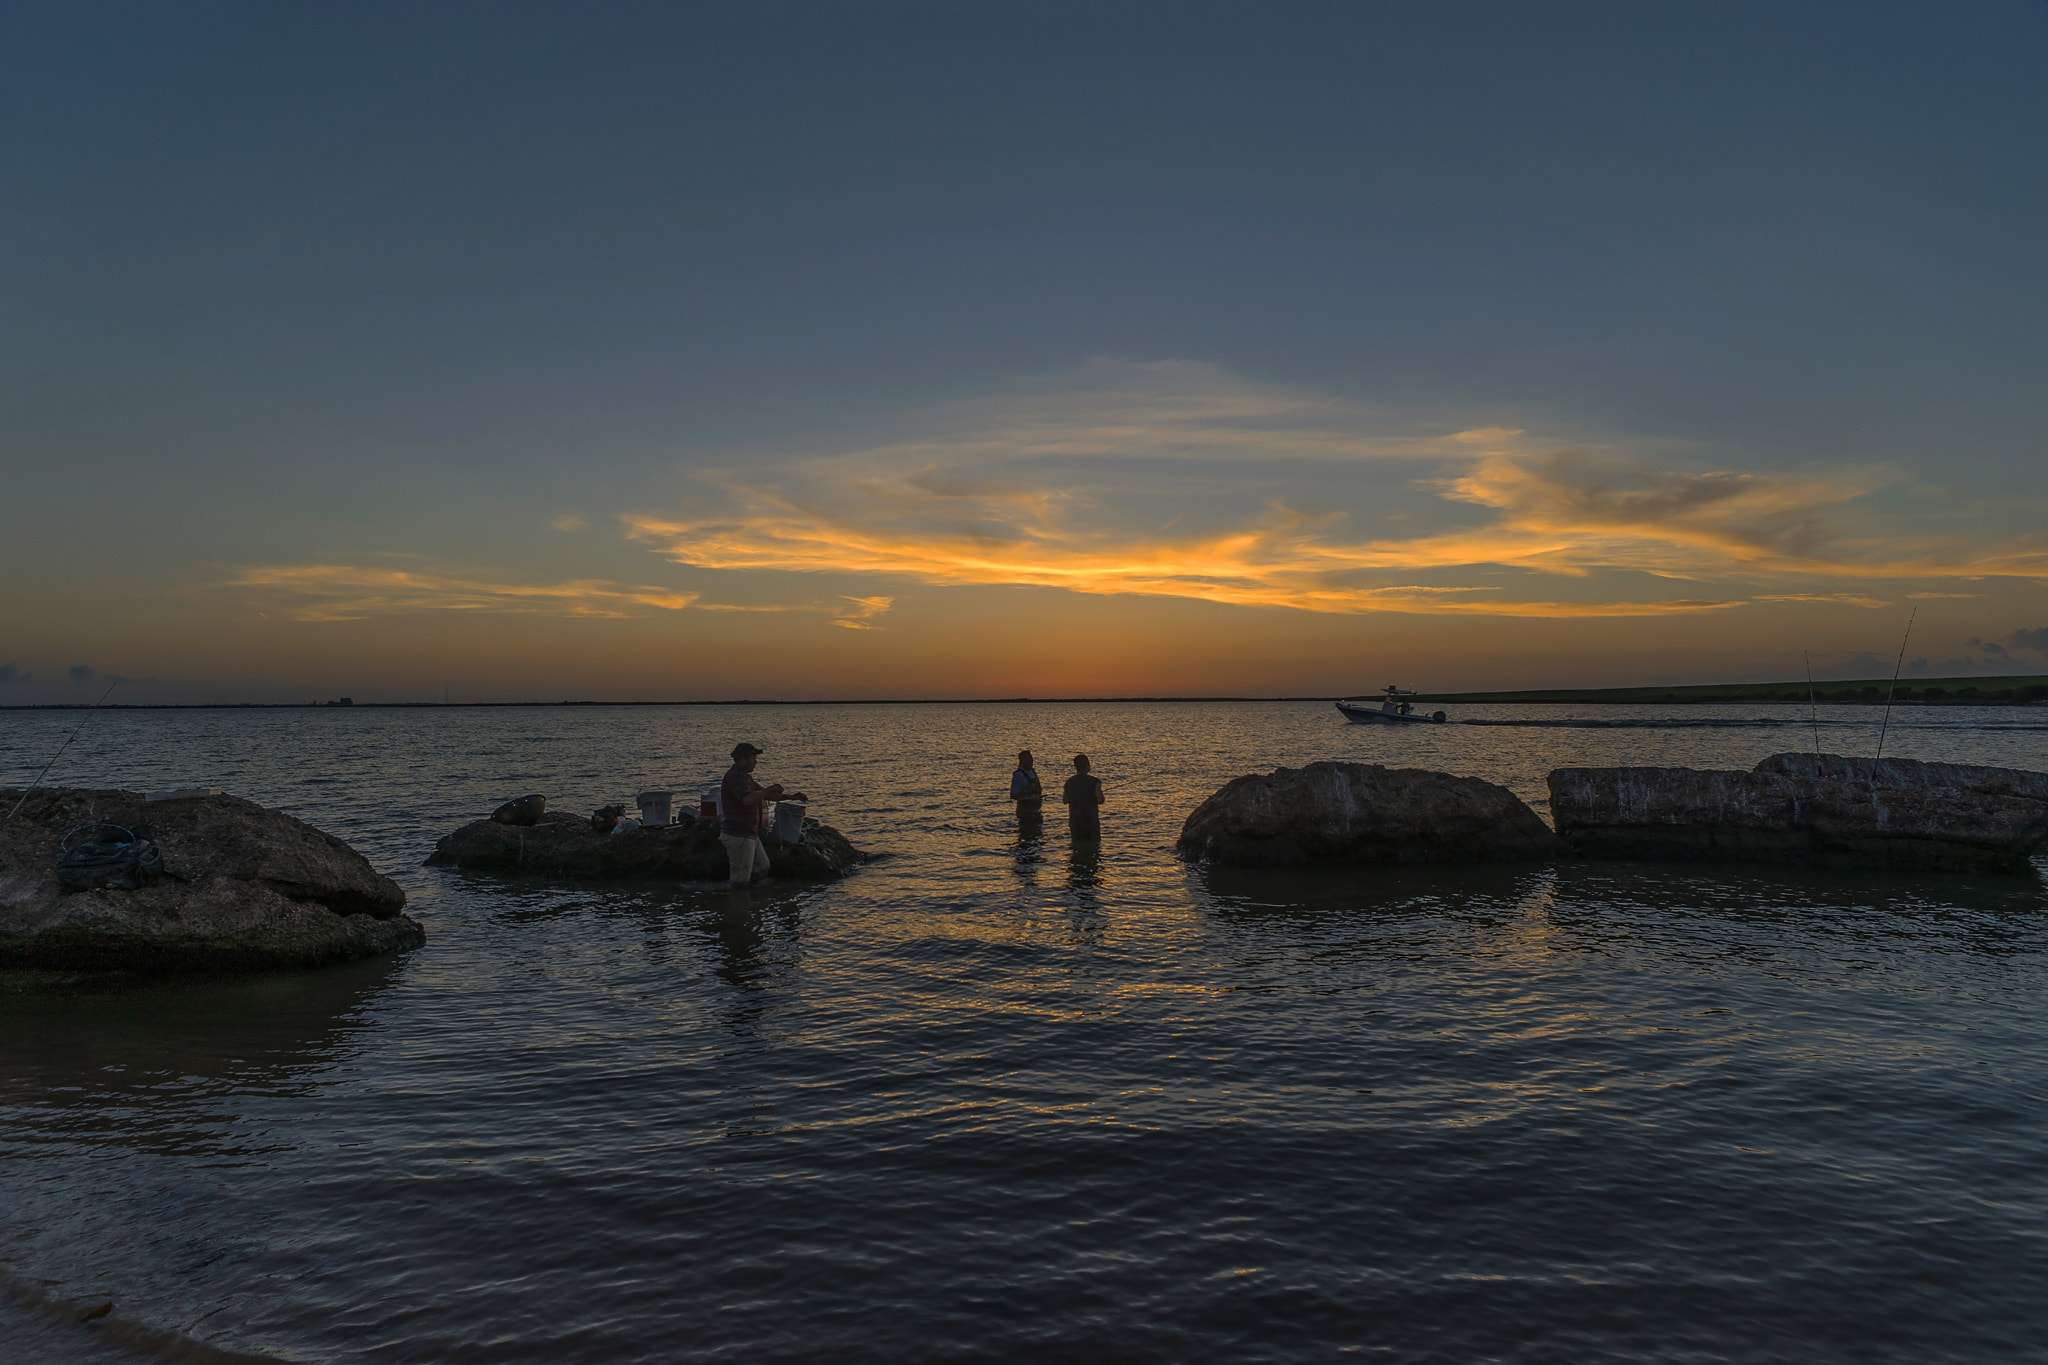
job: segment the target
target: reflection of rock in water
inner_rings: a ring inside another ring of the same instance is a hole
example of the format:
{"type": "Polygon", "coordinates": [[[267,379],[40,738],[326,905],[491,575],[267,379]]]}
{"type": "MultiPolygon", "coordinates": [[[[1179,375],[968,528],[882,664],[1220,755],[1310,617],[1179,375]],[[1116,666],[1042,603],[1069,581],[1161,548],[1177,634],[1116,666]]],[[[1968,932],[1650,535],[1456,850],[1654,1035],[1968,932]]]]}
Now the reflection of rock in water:
{"type": "Polygon", "coordinates": [[[361,1013],[400,968],[389,958],[307,972],[149,984],[105,991],[0,998],[0,1092],[13,1138],[26,1142],[98,1143],[163,1152],[203,1153],[239,1150],[229,1130],[239,1111],[235,1096],[294,1093],[333,1061],[361,1026],[361,1013]]]}
{"type": "Polygon", "coordinates": [[[1325,865],[1290,868],[1245,868],[1201,864],[1196,871],[1204,885],[1221,900],[1220,912],[1252,914],[1343,911],[1404,913],[1420,907],[1457,906],[1461,912],[1488,913],[1515,906],[1552,883],[1555,874],[1551,866],[1511,865],[1397,865],[1376,867],[1369,876],[1361,876],[1355,867],[1325,865]]]}
{"type": "Polygon", "coordinates": [[[1779,922],[1791,915],[1812,915],[1850,934],[1860,913],[1899,914],[1952,921],[1970,939],[1972,952],[2035,951],[2032,941],[2012,939],[2009,917],[2048,914],[2048,886],[2038,877],[2017,878],[1997,873],[1922,872],[1905,878],[1879,869],[1729,866],[1564,861],[1553,867],[1558,904],[1597,915],[1607,907],[1648,909],[1678,925],[1710,918],[1728,921],[1751,919],[1779,922]],[[1980,930],[1991,933],[1987,943],[1974,942],[1980,930]]]}

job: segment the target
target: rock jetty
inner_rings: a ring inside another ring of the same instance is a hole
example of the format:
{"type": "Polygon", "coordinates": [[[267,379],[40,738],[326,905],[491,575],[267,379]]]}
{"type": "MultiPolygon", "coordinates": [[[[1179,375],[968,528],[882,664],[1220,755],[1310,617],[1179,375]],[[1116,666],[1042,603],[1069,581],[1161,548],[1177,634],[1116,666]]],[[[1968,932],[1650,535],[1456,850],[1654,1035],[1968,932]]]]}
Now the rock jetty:
{"type": "MultiPolygon", "coordinates": [[[[35,790],[0,834],[0,969],[62,972],[148,974],[260,970],[321,965],[417,947],[426,938],[421,924],[402,914],[404,891],[344,842],[298,819],[235,796],[211,794],[152,801],[135,791],[49,788],[35,790]],[[163,867],[130,887],[114,884],[71,890],[59,876],[60,849],[68,833],[91,822],[111,822],[155,843],[163,867]]],[[[13,809],[18,792],[0,792],[0,809],[13,809]]]]}
{"type": "MultiPolygon", "coordinates": [[[[725,881],[729,863],[714,821],[688,821],[661,827],[630,828],[613,833],[596,833],[587,817],[547,811],[532,826],[512,826],[489,819],[477,820],[440,839],[427,864],[476,871],[525,873],[592,881],[648,879],[725,881]]],[[[803,844],[764,840],[775,877],[835,880],[874,856],[857,850],[837,831],[806,816],[803,844]]]]}
{"type": "Polygon", "coordinates": [[[2048,837],[2048,773],[1898,759],[1873,760],[1788,752],[1765,759],[1748,772],[1652,767],[1558,769],[1549,775],[1551,813],[1564,848],[1579,856],[1597,859],[1762,862],[1905,870],[2021,871],[2048,837]]]}
{"type": "Polygon", "coordinates": [[[1476,864],[1543,860],[1557,856],[1557,838],[1532,808],[1505,788],[1485,781],[1426,770],[1328,761],[1237,778],[1204,801],[1187,819],[1177,845],[1184,855],[1228,866],[1276,866],[1329,864],[1476,864]]]}

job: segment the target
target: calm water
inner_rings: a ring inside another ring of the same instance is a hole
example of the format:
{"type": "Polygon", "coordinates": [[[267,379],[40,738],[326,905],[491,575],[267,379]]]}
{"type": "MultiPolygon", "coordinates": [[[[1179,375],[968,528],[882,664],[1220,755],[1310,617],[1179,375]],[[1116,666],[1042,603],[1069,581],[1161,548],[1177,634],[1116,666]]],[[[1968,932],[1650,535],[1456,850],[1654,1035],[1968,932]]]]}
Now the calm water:
{"type": "MultiPolygon", "coordinates": [[[[2048,1358],[2048,1061],[2042,1042],[2048,906],[2043,880],[1582,866],[1537,870],[1202,874],[1171,855],[1180,820],[1235,774],[1336,756],[1489,776],[1540,800],[1544,772],[1564,762],[1734,766],[1811,743],[1802,714],[1763,706],[1679,715],[1779,716],[1782,728],[1345,727],[1324,704],[1193,704],[103,713],[49,780],[130,787],[214,783],[338,832],[404,885],[430,939],[415,955],[324,972],[0,1003],[0,1358],[96,1361],[254,1356],[307,1361],[1043,1360],[2006,1361],[2048,1358]],[[761,775],[808,788],[816,814],[887,857],[838,885],[582,890],[422,868],[436,835],[528,789],[578,812],[656,784],[697,789],[740,737],[766,745],[761,775]],[[1101,856],[1076,853],[1056,819],[1043,843],[1019,842],[1004,798],[1011,751],[1028,743],[1047,761],[1087,750],[1109,787],[1101,856]]],[[[1909,711],[1887,753],[2048,769],[2048,712],[1909,711]]],[[[0,713],[0,785],[32,775],[77,717],[0,713]]],[[[1875,715],[1824,710],[1824,748],[1870,753],[1875,715]]]]}

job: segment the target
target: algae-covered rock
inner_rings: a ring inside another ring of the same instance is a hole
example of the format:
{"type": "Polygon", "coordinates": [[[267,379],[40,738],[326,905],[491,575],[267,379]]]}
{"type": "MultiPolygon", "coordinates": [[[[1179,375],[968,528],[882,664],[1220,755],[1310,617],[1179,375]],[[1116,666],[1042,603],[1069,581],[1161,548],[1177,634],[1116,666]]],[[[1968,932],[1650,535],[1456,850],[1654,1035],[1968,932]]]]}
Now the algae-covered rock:
{"type": "Polygon", "coordinates": [[[1476,864],[1540,860],[1556,855],[1556,838],[1535,811],[1506,788],[1485,781],[1425,770],[1328,761],[1237,778],[1203,802],[1187,819],[1177,845],[1184,854],[1235,867],[1334,864],[1476,864]]]}
{"type": "MultiPolygon", "coordinates": [[[[515,872],[594,881],[645,879],[724,881],[728,875],[728,860],[714,821],[697,821],[599,834],[585,818],[550,811],[531,827],[520,828],[479,819],[442,838],[426,863],[475,871],[515,872]]],[[[774,876],[802,879],[840,878],[870,856],[855,849],[841,833],[806,817],[803,844],[764,840],[774,876]]]]}
{"type": "MultiPolygon", "coordinates": [[[[414,947],[425,941],[422,926],[401,913],[405,893],[345,842],[289,815],[229,795],[204,795],[152,802],[133,790],[37,789],[0,834],[0,967],[31,970],[148,973],[254,970],[319,965],[414,947]],[[68,830],[89,822],[112,822],[156,842],[166,874],[132,890],[112,886],[69,892],[57,876],[61,842],[68,830]]],[[[0,793],[0,803],[11,809],[19,793],[0,793]]]]}

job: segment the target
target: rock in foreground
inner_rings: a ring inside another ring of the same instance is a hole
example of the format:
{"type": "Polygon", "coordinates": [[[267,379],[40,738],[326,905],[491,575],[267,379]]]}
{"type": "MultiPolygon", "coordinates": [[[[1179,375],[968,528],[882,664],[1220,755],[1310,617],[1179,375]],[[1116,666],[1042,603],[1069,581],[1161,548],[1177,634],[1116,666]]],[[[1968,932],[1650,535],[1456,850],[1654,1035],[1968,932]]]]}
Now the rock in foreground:
{"type": "MultiPolygon", "coordinates": [[[[301,821],[235,796],[213,795],[149,802],[139,792],[57,788],[36,790],[0,835],[0,967],[144,974],[275,969],[321,965],[415,947],[425,941],[422,926],[402,914],[404,892],[343,841],[301,821]],[[89,821],[109,821],[155,840],[167,873],[133,889],[67,890],[58,877],[59,846],[68,831],[89,821]]],[[[18,792],[0,793],[5,808],[12,809],[18,792]]]]}
{"type": "MultiPolygon", "coordinates": [[[[729,864],[714,821],[702,821],[600,834],[592,829],[587,818],[549,811],[530,827],[508,826],[488,819],[475,821],[442,838],[426,863],[475,871],[519,872],[589,880],[726,880],[729,864]]],[[[803,845],[764,840],[775,878],[828,879],[841,877],[868,858],[835,830],[806,818],[803,845]]]]}
{"type": "Polygon", "coordinates": [[[2048,774],[1900,759],[1871,760],[1807,754],[1778,754],[1764,760],[1749,772],[1647,767],[1558,769],[1550,774],[1551,811],[1565,848],[1581,856],[1602,859],[1770,862],[1904,870],[2019,871],[2048,836],[2048,774]]]}
{"type": "Polygon", "coordinates": [[[1535,811],[1506,788],[1480,780],[1424,770],[1328,761],[1236,779],[1203,802],[1186,821],[1178,845],[1184,854],[1231,866],[1278,866],[1324,864],[1475,864],[1538,860],[1556,856],[1556,838],[1535,811]]]}

